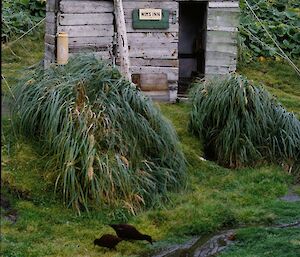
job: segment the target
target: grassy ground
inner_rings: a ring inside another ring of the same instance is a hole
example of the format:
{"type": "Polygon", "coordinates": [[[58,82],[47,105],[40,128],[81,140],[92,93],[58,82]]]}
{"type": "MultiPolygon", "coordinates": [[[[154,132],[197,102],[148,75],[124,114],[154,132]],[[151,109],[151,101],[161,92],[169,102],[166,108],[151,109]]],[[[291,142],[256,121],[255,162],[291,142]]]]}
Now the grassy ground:
{"type": "Polygon", "coordinates": [[[277,256],[294,257],[299,256],[300,248],[300,244],[299,229],[291,228],[283,230],[279,228],[271,228],[267,229],[263,228],[250,228],[246,229],[240,230],[237,235],[239,242],[230,249],[224,253],[219,256],[222,257],[240,257],[267,256],[272,257],[277,256]]]}
{"type": "MultiPolygon", "coordinates": [[[[189,164],[188,171],[189,175],[188,188],[179,194],[170,194],[168,203],[140,213],[136,216],[130,216],[124,212],[115,210],[114,214],[109,210],[78,216],[71,210],[63,206],[58,195],[53,194],[54,179],[47,163],[47,156],[42,156],[38,142],[29,142],[25,139],[17,139],[13,137],[9,119],[2,119],[2,193],[11,199],[14,208],[18,209],[18,221],[14,224],[4,219],[1,223],[1,255],[7,256],[143,256],[143,252],[177,242],[182,242],[195,235],[204,235],[229,227],[237,227],[241,225],[269,225],[274,223],[289,222],[300,219],[300,202],[286,203],[277,198],[286,193],[293,179],[278,166],[265,166],[235,170],[225,169],[212,162],[201,160],[202,152],[202,145],[197,139],[187,133],[188,113],[191,107],[187,104],[159,104],[163,113],[175,126],[189,164]],[[112,229],[106,225],[112,222],[128,222],[135,225],[142,231],[153,236],[157,242],[152,246],[143,242],[132,243],[128,242],[120,243],[116,252],[93,247],[92,243],[94,239],[104,233],[113,233],[112,229]]],[[[227,256],[292,256],[299,248],[299,229],[276,230],[253,227],[239,230],[237,237],[239,243],[223,255],[227,256]]],[[[263,67],[270,78],[262,78],[270,82],[269,86],[288,109],[300,113],[299,96],[297,89],[296,77],[285,64],[264,63],[263,67]],[[283,66],[291,77],[286,80],[286,76],[276,76],[283,66]],[[274,85],[285,85],[282,89],[274,85]]],[[[26,40],[21,42],[23,50],[18,52],[19,46],[12,50],[22,58],[12,58],[9,49],[4,50],[2,72],[11,86],[18,75],[17,68],[28,66],[38,62],[42,56],[42,43],[26,40]],[[37,49],[28,59],[27,49],[37,49]]],[[[254,80],[263,80],[259,73],[262,69],[260,64],[255,64],[239,70],[254,80]]]]}
{"type": "MultiPolygon", "coordinates": [[[[293,69],[283,61],[278,62],[276,61],[269,60],[262,62],[252,63],[244,66],[240,65],[239,72],[256,81],[261,83],[265,85],[266,89],[272,94],[278,98],[278,99],[287,110],[296,114],[299,119],[300,115],[300,86],[299,77],[293,69]]],[[[300,67],[300,60],[295,60],[297,67],[300,67]]]]}
{"type": "MultiPolygon", "coordinates": [[[[44,52],[43,38],[42,34],[36,36],[33,38],[28,38],[22,39],[14,44],[11,45],[7,44],[2,45],[1,54],[2,52],[2,64],[1,62],[2,70],[2,76],[4,76],[7,81],[9,85],[13,85],[18,77],[19,74],[23,68],[27,68],[37,63],[42,60],[44,52]]],[[[3,87],[4,92],[7,92],[7,87],[3,87]]]]}

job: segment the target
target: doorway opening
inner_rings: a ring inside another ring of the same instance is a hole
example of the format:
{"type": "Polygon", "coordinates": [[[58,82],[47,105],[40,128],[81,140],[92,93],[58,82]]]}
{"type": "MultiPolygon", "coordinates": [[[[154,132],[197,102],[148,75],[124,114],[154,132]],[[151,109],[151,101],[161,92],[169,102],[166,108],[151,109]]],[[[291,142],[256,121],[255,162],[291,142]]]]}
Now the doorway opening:
{"type": "Polygon", "coordinates": [[[205,70],[205,49],[206,45],[207,9],[207,2],[198,2],[190,1],[188,2],[179,2],[179,40],[178,47],[179,69],[178,96],[186,96],[188,90],[191,82],[197,77],[204,78],[205,70]]]}

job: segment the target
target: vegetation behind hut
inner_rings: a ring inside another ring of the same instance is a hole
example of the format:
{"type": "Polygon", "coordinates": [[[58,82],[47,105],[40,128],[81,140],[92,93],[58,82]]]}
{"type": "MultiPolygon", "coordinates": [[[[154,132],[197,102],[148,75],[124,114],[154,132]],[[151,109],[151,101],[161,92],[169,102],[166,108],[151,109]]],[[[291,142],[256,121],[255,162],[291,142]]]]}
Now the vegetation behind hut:
{"type": "MultiPolygon", "coordinates": [[[[46,0],[36,0],[32,1],[26,0],[3,0],[2,3],[2,33],[1,38],[2,42],[6,42],[12,40],[31,29],[31,28],[45,17],[46,11],[46,0]]],[[[35,35],[38,30],[33,30],[30,35],[35,35]]]]}
{"type": "MultiPolygon", "coordinates": [[[[270,1],[266,0],[247,0],[251,7],[263,24],[271,34],[273,38],[290,58],[296,59],[300,57],[300,31],[299,24],[300,14],[299,12],[300,4],[298,0],[274,0],[270,1]]],[[[239,57],[244,61],[248,62],[258,57],[270,57],[281,56],[281,55],[274,43],[266,33],[264,29],[254,16],[246,5],[245,0],[240,1],[241,14],[239,30],[240,30],[240,36],[239,57]]]]}

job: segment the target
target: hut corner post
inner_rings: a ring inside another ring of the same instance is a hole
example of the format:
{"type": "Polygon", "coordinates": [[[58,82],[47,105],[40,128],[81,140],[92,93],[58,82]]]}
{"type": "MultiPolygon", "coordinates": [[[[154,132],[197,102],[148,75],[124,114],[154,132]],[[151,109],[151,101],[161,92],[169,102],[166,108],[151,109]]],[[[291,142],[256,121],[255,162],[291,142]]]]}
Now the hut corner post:
{"type": "Polygon", "coordinates": [[[56,43],[57,23],[57,15],[59,7],[59,4],[60,0],[47,0],[46,7],[46,17],[45,38],[45,45],[44,64],[44,68],[48,68],[49,67],[51,63],[55,63],[56,59],[56,43]]]}
{"type": "Polygon", "coordinates": [[[116,24],[118,36],[118,45],[120,53],[120,55],[121,73],[130,81],[131,81],[130,62],[129,58],[128,43],[127,36],[123,6],[122,0],[114,0],[114,9],[116,24]]]}

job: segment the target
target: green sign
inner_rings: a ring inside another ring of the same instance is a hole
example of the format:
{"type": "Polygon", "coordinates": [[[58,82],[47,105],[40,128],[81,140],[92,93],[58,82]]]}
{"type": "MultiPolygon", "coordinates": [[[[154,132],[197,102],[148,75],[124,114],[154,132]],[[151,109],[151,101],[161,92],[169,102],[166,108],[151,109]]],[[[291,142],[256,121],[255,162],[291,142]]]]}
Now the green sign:
{"type": "Polygon", "coordinates": [[[132,27],[135,29],[168,29],[169,27],[169,11],[167,10],[155,9],[134,9],[132,13],[132,27]]]}

